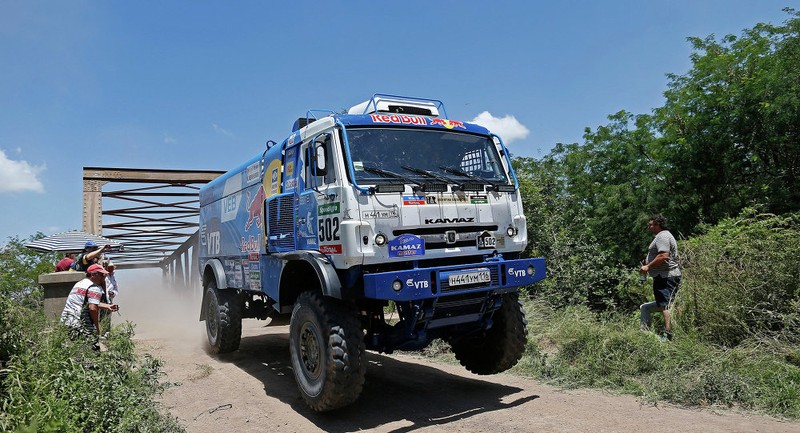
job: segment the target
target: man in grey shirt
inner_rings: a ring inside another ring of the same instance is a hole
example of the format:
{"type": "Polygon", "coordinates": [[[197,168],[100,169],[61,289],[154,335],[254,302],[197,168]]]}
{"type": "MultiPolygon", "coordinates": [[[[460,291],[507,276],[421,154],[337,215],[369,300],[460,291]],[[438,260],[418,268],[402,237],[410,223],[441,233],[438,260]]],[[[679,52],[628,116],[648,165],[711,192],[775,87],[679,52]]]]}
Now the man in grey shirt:
{"type": "Polygon", "coordinates": [[[654,302],[645,303],[640,306],[642,330],[648,330],[651,323],[651,314],[654,310],[663,312],[665,327],[665,339],[672,339],[670,313],[668,309],[671,300],[677,291],[681,281],[681,273],[677,262],[678,256],[677,243],[674,237],[667,229],[667,221],[663,216],[656,214],[649,220],[648,229],[655,236],[648,249],[648,254],[641,267],[639,272],[649,274],[653,279],[654,302]]]}

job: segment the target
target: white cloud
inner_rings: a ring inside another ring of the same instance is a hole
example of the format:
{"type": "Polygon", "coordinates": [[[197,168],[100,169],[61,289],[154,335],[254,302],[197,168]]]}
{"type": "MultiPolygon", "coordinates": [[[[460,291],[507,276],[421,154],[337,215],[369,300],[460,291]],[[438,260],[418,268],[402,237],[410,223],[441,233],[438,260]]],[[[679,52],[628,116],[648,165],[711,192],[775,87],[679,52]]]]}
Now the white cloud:
{"type": "Polygon", "coordinates": [[[506,144],[517,140],[526,138],[530,133],[529,129],[522,124],[512,115],[507,115],[501,118],[496,117],[487,111],[484,111],[476,116],[471,122],[485,127],[502,138],[506,144]]]}
{"type": "Polygon", "coordinates": [[[234,134],[224,129],[215,123],[211,123],[213,128],[216,132],[233,138],[234,134]]]}
{"type": "Polygon", "coordinates": [[[37,176],[47,167],[43,166],[34,166],[25,161],[17,161],[9,159],[4,151],[0,148],[0,193],[12,192],[31,191],[40,193],[44,192],[44,188],[37,176]]]}
{"type": "Polygon", "coordinates": [[[174,138],[167,134],[164,134],[164,138],[163,142],[166,144],[172,144],[176,143],[176,140],[174,138]]]}

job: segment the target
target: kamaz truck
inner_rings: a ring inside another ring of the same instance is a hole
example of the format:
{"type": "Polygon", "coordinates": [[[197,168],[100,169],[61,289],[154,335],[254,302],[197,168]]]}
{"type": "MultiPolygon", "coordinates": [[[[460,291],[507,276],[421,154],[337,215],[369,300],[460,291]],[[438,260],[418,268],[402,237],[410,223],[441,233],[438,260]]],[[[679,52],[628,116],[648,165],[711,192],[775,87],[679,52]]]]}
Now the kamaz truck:
{"type": "Polygon", "coordinates": [[[200,189],[199,267],[204,291],[199,320],[205,321],[210,351],[221,354],[239,349],[244,318],[269,320],[268,324],[288,324],[291,367],[303,399],[315,411],[329,411],[355,402],[363,388],[367,363],[365,351],[420,350],[437,338],[446,341],[461,364],[473,373],[484,375],[505,371],[517,363],[526,348],[527,323],[518,295],[519,288],[545,278],[545,259],[520,257],[527,244],[526,219],[509,153],[499,136],[478,125],[448,119],[442,101],[380,94],[342,113],[311,109],[295,122],[292,133],[280,143],[269,142],[264,151],[200,189]]]}

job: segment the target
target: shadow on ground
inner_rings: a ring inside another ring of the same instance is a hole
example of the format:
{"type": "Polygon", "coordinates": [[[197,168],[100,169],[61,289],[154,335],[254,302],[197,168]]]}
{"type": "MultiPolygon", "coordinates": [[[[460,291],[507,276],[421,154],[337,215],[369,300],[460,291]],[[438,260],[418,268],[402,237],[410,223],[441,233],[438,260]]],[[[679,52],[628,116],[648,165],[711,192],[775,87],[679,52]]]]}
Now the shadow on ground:
{"type": "Polygon", "coordinates": [[[339,410],[320,414],[309,409],[300,396],[290,365],[287,327],[270,327],[265,335],[243,337],[239,350],[233,353],[219,356],[220,361],[232,363],[263,383],[265,393],[284,402],[323,430],[330,432],[345,432],[363,430],[394,423],[398,424],[394,432],[405,432],[432,425],[444,425],[482,413],[515,407],[535,399],[539,396],[518,388],[492,383],[489,375],[486,380],[461,377],[436,368],[370,352],[366,353],[368,364],[365,384],[360,398],[352,405],[339,410]]]}

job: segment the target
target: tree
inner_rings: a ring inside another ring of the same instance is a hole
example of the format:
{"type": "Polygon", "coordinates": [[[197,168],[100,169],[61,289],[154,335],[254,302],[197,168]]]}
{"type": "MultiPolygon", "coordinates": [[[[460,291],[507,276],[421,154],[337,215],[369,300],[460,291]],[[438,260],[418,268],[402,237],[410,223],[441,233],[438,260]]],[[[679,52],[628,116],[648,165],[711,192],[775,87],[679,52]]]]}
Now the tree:
{"type": "Polygon", "coordinates": [[[745,207],[752,204],[763,204],[767,212],[782,213],[800,209],[800,15],[791,9],[784,9],[792,16],[782,27],[759,23],[740,37],[729,35],[718,41],[711,36],[704,39],[689,38],[695,52],[691,55],[692,69],[684,75],[670,75],[665,105],[655,111],[654,118],[656,128],[666,144],[666,162],[670,169],[667,175],[672,194],[681,197],[693,211],[682,215],[691,224],[702,222],[712,223],[737,214],[745,207]]]}
{"type": "Polygon", "coordinates": [[[52,272],[59,257],[54,253],[40,253],[25,247],[25,243],[45,237],[42,233],[38,233],[23,241],[17,236],[8,238],[8,242],[0,248],[0,295],[14,301],[25,304],[36,305],[41,302],[41,291],[38,282],[38,275],[45,273],[52,272]]]}

